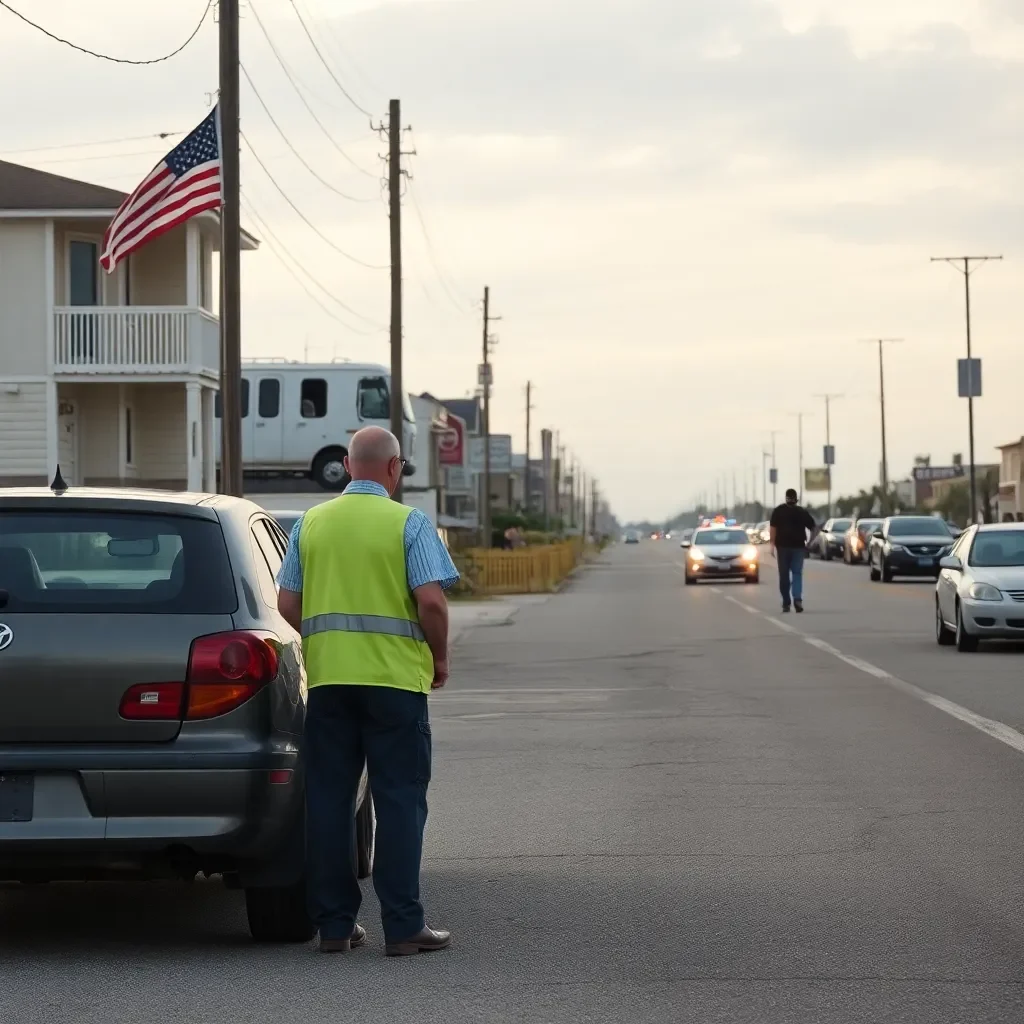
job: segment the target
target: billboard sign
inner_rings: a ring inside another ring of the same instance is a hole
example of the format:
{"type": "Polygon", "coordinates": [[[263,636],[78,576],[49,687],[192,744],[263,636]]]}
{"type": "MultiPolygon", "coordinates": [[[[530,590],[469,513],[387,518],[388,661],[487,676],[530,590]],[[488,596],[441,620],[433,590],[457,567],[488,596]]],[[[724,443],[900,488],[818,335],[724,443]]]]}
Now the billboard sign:
{"type": "Polygon", "coordinates": [[[961,464],[946,466],[914,466],[913,471],[913,477],[915,481],[928,482],[961,478],[965,475],[965,467],[961,464]]]}
{"type": "MultiPolygon", "coordinates": [[[[510,473],[512,468],[512,440],[511,435],[490,434],[490,469],[493,474],[510,473]]],[[[471,472],[476,473],[482,473],[484,469],[484,437],[471,437],[468,443],[468,465],[471,472]]]]}
{"type": "Polygon", "coordinates": [[[981,362],[980,358],[962,358],[957,360],[958,376],[958,395],[962,398],[980,398],[982,394],[981,362]]]}
{"type": "Polygon", "coordinates": [[[829,470],[827,466],[819,468],[805,468],[804,473],[804,489],[808,492],[817,492],[829,490],[829,470]]]}
{"type": "Polygon", "coordinates": [[[447,427],[438,434],[437,444],[438,448],[438,461],[441,466],[464,466],[466,450],[466,428],[465,421],[449,412],[447,420],[447,427]]]}

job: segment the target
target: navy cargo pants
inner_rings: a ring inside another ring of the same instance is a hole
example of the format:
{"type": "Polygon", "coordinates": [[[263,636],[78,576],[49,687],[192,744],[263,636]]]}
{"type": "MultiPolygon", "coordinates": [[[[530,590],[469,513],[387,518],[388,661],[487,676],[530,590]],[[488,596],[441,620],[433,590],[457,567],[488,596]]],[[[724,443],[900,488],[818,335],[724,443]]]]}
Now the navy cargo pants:
{"type": "Polygon", "coordinates": [[[360,778],[365,762],[377,820],[373,883],[381,905],[385,941],[399,942],[418,934],[425,925],[419,887],[423,836],[427,815],[426,795],[431,773],[431,738],[426,695],[385,686],[321,685],[309,690],[304,742],[307,814],[307,870],[310,912],[322,939],[343,939],[351,935],[362,900],[356,874],[355,812],[360,778]]]}

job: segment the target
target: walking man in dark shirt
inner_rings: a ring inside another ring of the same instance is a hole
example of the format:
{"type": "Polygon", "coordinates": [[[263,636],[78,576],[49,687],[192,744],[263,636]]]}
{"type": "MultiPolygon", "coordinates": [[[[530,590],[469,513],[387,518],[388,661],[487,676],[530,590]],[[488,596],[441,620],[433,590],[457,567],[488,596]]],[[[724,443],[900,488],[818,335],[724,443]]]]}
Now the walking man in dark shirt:
{"type": "Polygon", "coordinates": [[[810,513],[797,503],[797,492],[791,488],[786,491],[784,504],[778,506],[773,510],[770,520],[770,544],[777,561],[783,612],[789,613],[792,604],[798,613],[803,612],[803,569],[807,551],[807,534],[815,530],[815,523],[810,513]]]}

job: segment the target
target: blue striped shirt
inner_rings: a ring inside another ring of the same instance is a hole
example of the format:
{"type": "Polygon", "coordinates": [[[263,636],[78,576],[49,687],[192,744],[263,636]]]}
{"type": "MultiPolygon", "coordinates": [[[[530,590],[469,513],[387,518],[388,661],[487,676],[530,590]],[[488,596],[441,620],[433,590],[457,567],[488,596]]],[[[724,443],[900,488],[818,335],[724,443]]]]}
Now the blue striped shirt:
{"type": "MultiPolygon", "coordinates": [[[[445,590],[459,580],[459,574],[447,550],[427,516],[420,509],[413,509],[406,522],[404,536],[407,578],[410,591],[432,582],[438,582],[445,590]]],[[[299,548],[299,539],[303,520],[301,516],[293,527],[290,535],[288,549],[277,578],[280,588],[300,593],[303,588],[303,576],[299,548]]],[[[366,494],[388,498],[387,490],[376,482],[359,480],[351,482],[345,490],[344,494],[366,494]]]]}

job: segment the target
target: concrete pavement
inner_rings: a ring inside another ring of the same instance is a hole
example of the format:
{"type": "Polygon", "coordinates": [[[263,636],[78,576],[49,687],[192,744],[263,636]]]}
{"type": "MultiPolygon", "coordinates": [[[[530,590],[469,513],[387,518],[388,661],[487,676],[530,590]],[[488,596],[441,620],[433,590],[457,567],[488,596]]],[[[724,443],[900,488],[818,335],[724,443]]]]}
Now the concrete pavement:
{"type": "Polygon", "coordinates": [[[472,628],[459,639],[450,686],[432,699],[435,763],[423,888],[431,920],[456,933],[451,951],[408,961],[385,960],[372,892],[364,907],[370,947],[345,957],[319,957],[306,948],[256,948],[247,942],[240,898],[215,885],[61,886],[0,891],[0,955],[4,963],[4,1017],[14,1022],[204,1022],[356,1020],[438,1022],[693,1022],[697,1024],[809,1024],[991,1022],[1024,1020],[1024,800],[1024,758],[1014,747],[892,683],[894,678],[1009,726],[1024,720],[1024,663],[1018,654],[959,655],[933,646],[927,586],[870,587],[842,565],[811,565],[805,616],[780,618],[770,567],[761,585],[683,588],[677,546],[649,543],[609,551],[558,596],[521,607],[505,626],[472,628]]]}

